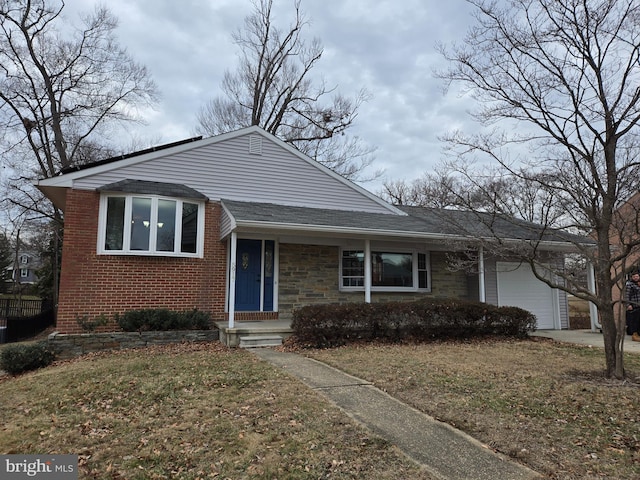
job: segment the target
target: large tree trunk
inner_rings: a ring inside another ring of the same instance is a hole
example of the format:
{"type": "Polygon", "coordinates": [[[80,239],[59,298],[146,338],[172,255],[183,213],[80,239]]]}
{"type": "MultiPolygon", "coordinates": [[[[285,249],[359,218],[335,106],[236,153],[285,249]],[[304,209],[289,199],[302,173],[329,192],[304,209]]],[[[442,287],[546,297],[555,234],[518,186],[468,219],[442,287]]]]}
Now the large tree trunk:
{"type": "Polygon", "coordinates": [[[606,370],[606,376],[610,378],[614,377],[620,379],[624,378],[624,367],[622,354],[621,343],[618,338],[619,334],[617,326],[614,317],[613,310],[611,307],[611,301],[608,308],[599,308],[600,319],[602,330],[605,350],[606,370]]]}

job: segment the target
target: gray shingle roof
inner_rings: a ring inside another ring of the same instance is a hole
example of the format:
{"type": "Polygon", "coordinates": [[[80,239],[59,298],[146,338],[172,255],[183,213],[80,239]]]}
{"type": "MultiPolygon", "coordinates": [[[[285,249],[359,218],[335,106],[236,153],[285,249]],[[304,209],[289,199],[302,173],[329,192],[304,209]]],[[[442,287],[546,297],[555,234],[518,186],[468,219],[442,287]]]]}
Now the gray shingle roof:
{"type": "Polygon", "coordinates": [[[487,238],[496,237],[508,239],[529,240],[538,240],[558,242],[566,242],[586,244],[595,243],[590,238],[565,232],[511,217],[484,212],[404,206],[399,206],[401,210],[410,215],[421,218],[435,228],[442,228],[452,233],[456,232],[461,235],[487,238]]]}
{"type": "Polygon", "coordinates": [[[502,217],[495,217],[488,214],[466,211],[428,209],[420,207],[398,207],[408,215],[380,214],[341,210],[321,209],[229,200],[222,200],[224,205],[239,225],[249,223],[275,227],[285,225],[298,225],[302,228],[307,227],[311,230],[315,227],[333,227],[337,230],[355,230],[374,234],[405,233],[407,237],[440,237],[491,238],[497,236],[506,239],[539,240],[554,242],[568,242],[591,243],[590,239],[554,230],[545,230],[539,225],[502,217]]]}
{"type": "Polygon", "coordinates": [[[418,231],[424,223],[419,219],[408,216],[389,214],[382,214],[330,209],[322,209],[279,205],[263,203],[234,201],[224,199],[223,203],[237,221],[260,222],[278,224],[290,224],[310,226],[329,226],[343,228],[382,230],[418,231]]]}
{"type": "Polygon", "coordinates": [[[203,194],[194,189],[184,185],[160,182],[127,179],[117,182],[105,185],[97,189],[97,191],[104,192],[121,192],[141,194],[159,195],[179,198],[198,199],[207,200],[208,198],[203,194]]]}

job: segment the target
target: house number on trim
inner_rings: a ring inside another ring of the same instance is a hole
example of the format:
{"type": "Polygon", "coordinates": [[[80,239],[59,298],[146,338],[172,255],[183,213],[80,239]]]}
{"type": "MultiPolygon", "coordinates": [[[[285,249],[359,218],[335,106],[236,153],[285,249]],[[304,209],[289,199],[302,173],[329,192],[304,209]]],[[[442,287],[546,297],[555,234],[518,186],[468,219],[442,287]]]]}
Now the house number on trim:
{"type": "Polygon", "coordinates": [[[249,266],[249,253],[245,253],[242,253],[242,268],[243,270],[247,270],[249,266]]]}

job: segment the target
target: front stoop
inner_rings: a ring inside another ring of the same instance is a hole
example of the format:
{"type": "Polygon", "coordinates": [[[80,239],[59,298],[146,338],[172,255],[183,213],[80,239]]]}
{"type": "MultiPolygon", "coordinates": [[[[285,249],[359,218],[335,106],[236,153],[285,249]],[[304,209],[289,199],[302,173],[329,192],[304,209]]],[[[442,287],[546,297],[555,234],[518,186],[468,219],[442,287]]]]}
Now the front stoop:
{"type": "Polygon", "coordinates": [[[277,321],[270,320],[266,321],[244,322],[236,322],[233,328],[229,327],[228,322],[214,322],[220,333],[220,341],[227,346],[232,347],[247,347],[274,346],[281,345],[283,341],[293,333],[289,321],[277,321]],[[251,340],[257,338],[261,340],[251,340]]]}
{"type": "Polygon", "coordinates": [[[278,335],[255,335],[251,336],[241,336],[239,346],[241,348],[251,348],[264,347],[281,346],[283,341],[282,336],[278,335]]]}

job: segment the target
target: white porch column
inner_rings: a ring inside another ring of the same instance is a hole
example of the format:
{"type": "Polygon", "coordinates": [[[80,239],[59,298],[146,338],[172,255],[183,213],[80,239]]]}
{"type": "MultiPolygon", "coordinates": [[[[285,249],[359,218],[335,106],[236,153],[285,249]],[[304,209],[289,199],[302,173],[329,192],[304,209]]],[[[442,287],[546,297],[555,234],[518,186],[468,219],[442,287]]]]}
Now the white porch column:
{"type": "Polygon", "coordinates": [[[237,244],[237,232],[231,232],[231,240],[229,273],[230,277],[229,286],[229,297],[228,314],[229,328],[234,328],[235,324],[234,320],[235,308],[236,273],[237,244]]]}
{"type": "Polygon", "coordinates": [[[478,258],[479,287],[479,301],[483,303],[487,302],[486,301],[485,280],[484,250],[482,246],[480,246],[478,252],[479,257],[478,258]]]}
{"type": "MultiPolygon", "coordinates": [[[[598,314],[596,305],[589,301],[589,305],[591,328],[593,332],[602,328],[598,320],[598,314]]],[[[594,267],[592,263],[588,261],[587,268],[587,278],[588,288],[591,293],[596,293],[595,276],[594,267]]]]}
{"type": "Polygon", "coordinates": [[[371,303],[371,285],[372,281],[371,274],[371,251],[370,240],[366,238],[365,242],[364,257],[364,269],[365,297],[365,303],[371,303]]]}
{"type": "Polygon", "coordinates": [[[275,239],[274,244],[274,248],[273,271],[273,281],[274,283],[273,288],[274,292],[273,297],[273,311],[278,313],[279,305],[278,307],[279,289],[279,241],[275,239]]]}

